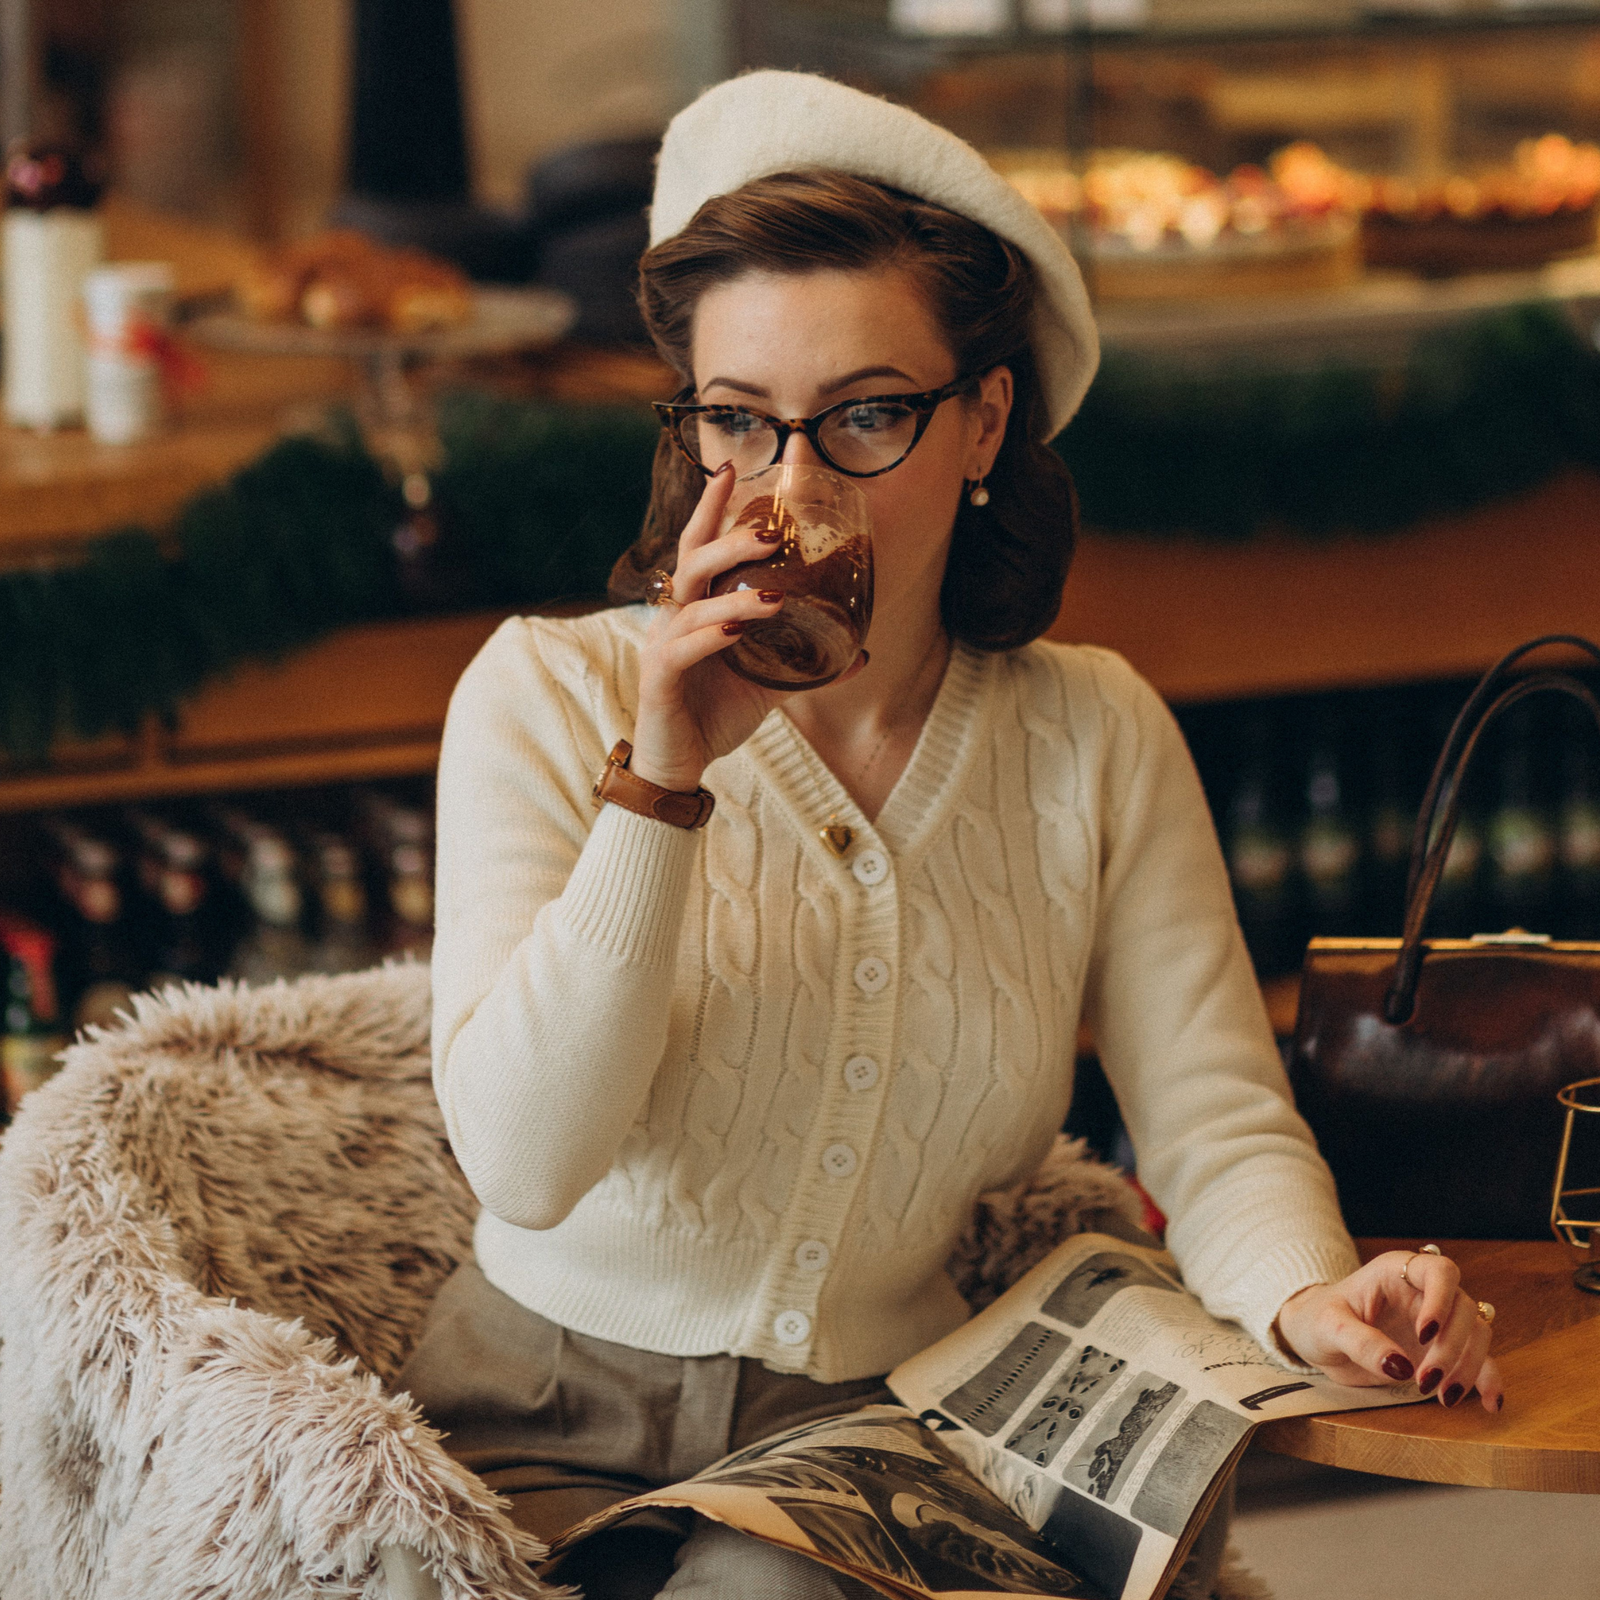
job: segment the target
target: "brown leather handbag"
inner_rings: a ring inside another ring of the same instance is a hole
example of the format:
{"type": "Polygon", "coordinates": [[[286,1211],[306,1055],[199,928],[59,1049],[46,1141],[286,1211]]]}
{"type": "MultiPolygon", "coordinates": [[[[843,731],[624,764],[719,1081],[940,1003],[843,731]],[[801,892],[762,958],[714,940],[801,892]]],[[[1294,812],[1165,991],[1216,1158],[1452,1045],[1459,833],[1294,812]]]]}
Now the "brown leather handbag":
{"type": "Polygon", "coordinates": [[[1511,666],[1542,645],[1565,644],[1600,660],[1600,646],[1573,635],[1548,635],[1514,649],[1486,674],[1452,726],[1422,802],[1413,840],[1403,935],[1400,939],[1313,938],[1307,951],[1289,1070],[1296,1098],[1333,1172],[1347,1224],[1357,1236],[1523,1239],[1547,1236],[1561,1124],[1555,1092],[1574,1079],[1600,1076],[1600,944],[1558,942],[1519,930],[1464,939],[1423,939],[1424,929],[1455,829],[1463,778],[1485,728],[1510,706],[1537,692],[1558,691],[1581,701],[1600,726],[1600,703],[1581,680],[1560,671],[1539,670],[1511,679],[1511,666]]]}

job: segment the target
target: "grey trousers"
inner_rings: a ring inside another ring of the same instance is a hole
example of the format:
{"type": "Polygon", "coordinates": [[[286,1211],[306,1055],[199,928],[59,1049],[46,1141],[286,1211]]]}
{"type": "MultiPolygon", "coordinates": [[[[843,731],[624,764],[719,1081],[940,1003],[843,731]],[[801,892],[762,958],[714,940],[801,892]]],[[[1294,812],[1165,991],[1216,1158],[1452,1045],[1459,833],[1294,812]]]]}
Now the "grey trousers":
{"type": "MultiPolygon", "coordinates": [[[[880,1378],[826,1385],[800,1375],[774,1373],[752,1359],[724,1355],[684,1358],[665,1356],[575,1333],[536,1315],[491,1285],[470,1261],[447,1280],[395,1388],[412,1394],[452,1455],[508,1500],[516,1524],[547,1542],[574,1523],[631,1495],[687,1478],[725,1455],[787,1428],[895,1400],[880,1378]]],[[[684,1513],[662,1510],[642,1514],[578,1547],[548,1575],[580,1587],[589,1600],[843,1600],[869,1600],[876,1591],[806,1559],[684,1513]]],[[[1232,1496],[1207,1526],[1183,1576],[1185,1598],[1209,1595],[1225,1541],[1232,1496]]]]}

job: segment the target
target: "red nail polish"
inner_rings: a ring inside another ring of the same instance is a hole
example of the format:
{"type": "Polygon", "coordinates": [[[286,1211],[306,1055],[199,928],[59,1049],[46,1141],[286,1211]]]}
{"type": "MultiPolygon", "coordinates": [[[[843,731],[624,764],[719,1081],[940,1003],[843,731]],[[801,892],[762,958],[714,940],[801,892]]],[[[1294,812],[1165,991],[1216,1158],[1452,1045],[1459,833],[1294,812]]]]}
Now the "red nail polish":
{"type": "Polygon", "coordinates": [[[754,536],[757,541],[766,544],[774,544],[780,542],[783,536],[781,530],[761,528],[752,530],[754,536]]]}
{"type": "Polygon", "coordinates": [[[1382,1369],[1387,1376],[1396,1381],[1403,1382],[1411,1379],[1415,1370],[1412,1362],[1399,1352],[1393,1352],[1382,1362],[1382,1369]]]}
{"type": "Polygon", "coordinates": [[[1431,1343],[1439,1331],[1439,1324],[1437,1320],[1430,1320],[1419,1333],[1419,1342],[1423,1344],[1431,1343]]]}
{"type": "Polygon", "coordinates": [[[762,589],[758,591],[758,597],[763,603],[774,604],[782,601],[785,597],[785,590],[775,589],[762,589]]]}
{"type": "Polygon", "coordinates": [[[723,623],[722,632],[726,635],[731,637],[741,635],[745,630],[745,622],[738,620],[723,623]]]}
{"type": "Polygon", "coordinates": [[[1418,1387],[1421,1394],[1430,1395],[1439,1383],[1442,1377],[1442,1370],[1436,1367],[1425,1370],[1418,1382],[1418,1387]]]}
{"type": "Polygon", "coordinates": [[[1458,1383],[1453,1383],[1447,1387],[1442,1396],[1442,1404],[1447,1408],[1455,1406],[1460,1400],[1465,1392],[1462,1385],[1458,1383]]]}
{"type": "Polygon", "coordinates": [[[713,475],[714,478],[720,478],[735,471],[734,463],[730,460],[723,463],[716,469],[713,475]]]}

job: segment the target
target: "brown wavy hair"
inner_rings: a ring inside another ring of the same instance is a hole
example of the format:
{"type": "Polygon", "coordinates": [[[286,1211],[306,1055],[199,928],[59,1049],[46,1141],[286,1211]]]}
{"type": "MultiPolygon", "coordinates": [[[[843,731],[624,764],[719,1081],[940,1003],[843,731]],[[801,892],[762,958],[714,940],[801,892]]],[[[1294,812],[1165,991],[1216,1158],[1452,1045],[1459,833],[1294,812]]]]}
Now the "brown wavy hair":
{"type": "MultiPolygon", "coordinates": [[[[941,616],[950,635],[984,651],[1014,649],[1040,636],[1056,617],[1075,544],[1078,509],[1070,475],[1059,457],[1041,441],[1048,415],[1028,335],[1037,291],[1031,267],[1019,249],[969,218],[875,182],[834,170],[774,174],[707,201],[682,231],[646,252],[640,263],[638,302],[661,357],[692,384],[690,353],[695,308],[705,290],[753,271],[797,273],[821,269],[864,270],[891,266],[906,270],[923,292],[961,373],[979,375],[1004,364],[1013,373],[1015,401],[988,483],[990,502],[981,508],[960,497],[941,593],[941,616]]],[[[675,566],[677,543],[706,482],[662,433],[654,459],[651,497],[640,538],[617,560],[607,589],[614,604],[641,600],[646,574],[675,566]]]]}

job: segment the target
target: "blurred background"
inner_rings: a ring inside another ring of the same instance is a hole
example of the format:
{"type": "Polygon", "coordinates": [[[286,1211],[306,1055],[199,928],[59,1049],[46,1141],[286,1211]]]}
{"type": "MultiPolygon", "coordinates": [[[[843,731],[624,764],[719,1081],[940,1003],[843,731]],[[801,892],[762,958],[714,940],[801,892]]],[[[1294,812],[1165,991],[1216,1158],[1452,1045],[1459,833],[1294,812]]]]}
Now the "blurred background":
{"type": "MultiPolygon", "coordinates": [[[[1397,933],[1420,797],[1447,730],[1476,676],[1520,639],[1600,629],[1600,5],[1499,0],[155,0],[151,0],[0,0],[0,129],[8,151],[4,264],[6,421],[0,443],[0,1049],[8,1107],[51,1071],[62,1041],[151,983],[343,970],[430,947],[433,767],[451,686],[506,614],[593,608],[643,512],[657,428],[647,405],[679,384],[646,345],[631,295],[660,131],[701,89],[749,66],[813,69],[910,105],[974,143],[1061,232],[1082,264],[1104,335],[1104,365],[1082,412],[1057,443],[1079,486],[1085,524],[1055,637],[1120,649],[1171,703],[1195,754],[1275,1030],[1291,1035],[1307,939],[1397,933]]],[[[1398,1541],[1407,1600],[1521,1593],[1528,1549],[1545,1552],[1542,1595],[1591,1593],[1597,1530],[1543,1496],[1414,1489],[1249,1459],[1241,1543],[1284,1598],[1399,1594],[1398,1541]]],[[[1455,937],[1519,926],[1564,939],[1600,939],[1600,740],[1569,707],[1531,703],[1492,732],[1462,786],[1462,816],[1430,930],[1455,937]]],[[[1133,1159],[1087,1033],[1071,1126],[1108,1157],[1133,1159]]]]}

